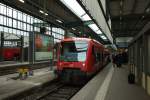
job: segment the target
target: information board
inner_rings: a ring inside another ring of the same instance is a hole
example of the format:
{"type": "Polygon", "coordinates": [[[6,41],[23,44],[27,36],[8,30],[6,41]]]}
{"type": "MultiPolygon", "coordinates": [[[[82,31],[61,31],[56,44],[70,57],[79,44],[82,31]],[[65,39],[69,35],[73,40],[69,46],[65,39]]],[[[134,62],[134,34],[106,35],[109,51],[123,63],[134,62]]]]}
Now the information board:
{"type": "Polygon", "coordinates": [[[53,36],[48,35],[44,34],[41,34],[35,33],[34,37],[35,36],[34,42],[35,40],[34,44],[35,42],[35,50],[34,48],[35,52],[35,61],[51,60],[53,59],[53,50],[54,40],[53,36]]]}

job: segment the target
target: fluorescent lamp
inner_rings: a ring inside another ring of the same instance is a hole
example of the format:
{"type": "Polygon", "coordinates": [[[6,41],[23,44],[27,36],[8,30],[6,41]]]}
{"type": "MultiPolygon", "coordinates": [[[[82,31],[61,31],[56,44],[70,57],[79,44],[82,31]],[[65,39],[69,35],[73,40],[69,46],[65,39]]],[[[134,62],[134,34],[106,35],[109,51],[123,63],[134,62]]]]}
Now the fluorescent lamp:
{"type": "Polygon", "coordinates": [[[48,14],[49,13],[45,13],[46,17],[48,14]]]}
{"type": "Polygon", "coordinates": [[[84,21],[92,20],[89,16],[89,15],[86,14],[80,18],[84,21]]]}
{"type": "Polygon", "coordinates": [[[74,28],[72,28],[72,30],[77,30],[74,28]]]}
{"type": "Polygon", "coordinates": [[[88,25],[95,33],[98,29],[99,31],[99,29],[96,24],[91,24],[89,25],[88,25]]]}
{"type": "Polygon", "coordinates": [[[18,0],[23,3],[26,1],[22,0],[18,0]]]}
{"type": "Polygon", "coordinates": [[[107,38],[103,35],[99,37],[103,38],[102,39],[106,40],[107,38]]]}
{"type": "Polygon", "coordinates": [[[71,9],[76,15],[81,16],[84,14],[85,14],[85,12],[78,2],[75,0],[61,0],[61,2],[65,4],[69,9],[70,7],[70,11],[71,9]]]}
{"type": "Polygon", "coordinates": [[[102,34],[101,30],[99,30],[95,33],[99,34],[102,34]]]}
{"type": "Polygon", "coordinates": [[[43,14],[44,12],[45,11],[39,10],[39,12],[43,14]]]}
{"type": "Polygon", "coordinates": [[[62,23],[63,23],[61,20],[57,19],[56,20],[57,22],[62,23]]]}

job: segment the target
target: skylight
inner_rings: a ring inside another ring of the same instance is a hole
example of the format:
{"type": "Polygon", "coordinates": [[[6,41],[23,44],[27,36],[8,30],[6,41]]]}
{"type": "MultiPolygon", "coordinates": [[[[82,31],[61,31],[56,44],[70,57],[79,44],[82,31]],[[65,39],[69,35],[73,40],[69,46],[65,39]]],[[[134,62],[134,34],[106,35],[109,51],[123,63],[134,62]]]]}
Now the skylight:
{"type": "Polygon", "coordinates": [[[90,15],[87,15],[85,11],[76,0],[61,0],[61,2],[62,2],[74,13],[83,21],[91,20],[92,19],[88,16],[90,15]]]}
{"type": "Polygon", "coordinates": [[[76,15],[81,16],[86,13],[85,12],[83,9],[76,0],[61,0],[65,5],[73,11],[76,15]]]}
{"type": "MultiPolygon", "coordinates": [[[[75,14],[83,21],[87,21],[92,20],[91,18],[85,11],[77,1],[78,0],[59,0],[65,5],[75,14]]],[[[96,24],[89,24],[88,27],[92,29],[96,34],[101,35],[103,35],[100,37],[104,40],[108,40],[107,39],[104,35],[101,34],[103,34],[96,24]]]]}

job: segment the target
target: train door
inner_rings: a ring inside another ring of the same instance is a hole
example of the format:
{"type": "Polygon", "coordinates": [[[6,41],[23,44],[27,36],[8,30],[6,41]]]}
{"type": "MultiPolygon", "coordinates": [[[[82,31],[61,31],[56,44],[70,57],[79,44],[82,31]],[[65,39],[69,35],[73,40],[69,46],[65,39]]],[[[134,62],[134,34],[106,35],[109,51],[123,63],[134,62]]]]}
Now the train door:
{"type": "Polygon", "coordinates": [[[99,47],[98,47],[94,45],[92,48],[92,52],[94,56],[94,66],[95,70],[97,70],[101,67],[102,63],[102,54],[99,47]]]}

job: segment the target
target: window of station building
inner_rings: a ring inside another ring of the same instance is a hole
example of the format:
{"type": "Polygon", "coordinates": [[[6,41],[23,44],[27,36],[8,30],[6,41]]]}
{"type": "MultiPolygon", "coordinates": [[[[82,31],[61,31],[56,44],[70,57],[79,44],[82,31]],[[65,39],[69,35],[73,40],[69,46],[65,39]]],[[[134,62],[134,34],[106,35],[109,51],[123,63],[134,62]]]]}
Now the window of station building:
{"type": "Polygon", "coordinates": [[[25,17],[28,15],[24,14],[23,15],[23,22],[26,22],[27,18],[25,17]]]}
{"type": "Polygon", "coordinates": [[[17,19],[17,10],[14,10],[13,8],[13,18],[17,19]]]}
{"type": "Polygon", "coordinates": [[[23,23],[23,30],[26,30],[26,23],[23,23]]]}
{"type": "Polygon", "coordinates": [[[18,20],[22,21],[23,16],[22,18],[22,12],[18,11],[18,20]]]}
{"type": "Polygon", "coordinates": [[[6,15],[6,6],[2,4],[0,4],[0,13],[4,15],[6,15]]]}
{"type": "Polygon", "coordinates": [[[13,28],[17,28],[17,20],[14,20],[13,18],[13,28]]]}
{"type": "Polygon", "coordinates": [[[12,27],[12,18],[7,18],[7,26],[12,27]]]}
{"type": "Polygon", "coordinates": [[[31,24],[29,23],[31,23],[30,20],[31,18],[28,14],[27,16],[27,23],[31,24]]]}
{"type": "Polygon", "coordinates": [[[27,31],[32,31],[30,29],[30,25],[28,23],[27,25],[27,31]]]}
{"type": "Polygon", "coordinates": [[[5,25],[7,25],[6,21],[6,17],[3,17],[3,25],[7,26],[5,25]]]}
{"type": "Polygon", "coordinates": [[[1,25],[0,27],[0,32],[4,31],[3,30],[3,27],[1,25]]]}
{"type": "MultiPolygon", "coordinates": [[[[32,30],[39,32],[40,32],[40,27],[34,27],[34,28],[33,30],[33,25],[31,24],[36,23],[44,23],[44,21],[29,15],[15,9],[5,5],[1,3],[0,4],[0,31],[2,31],[14,34],[21,35],[28,37],[29,35],[29,31],[34,31],[32,30]]],[[[52,34],[54,37],[56,42],[60,41],[60,39],[63,39],[64,35],[64,30],[60,28],[53,28],[53,30],[52,34]]],[[[49,23],[49,26],[45,27],[47,28],[47,34],[51,35],[51,28],[49,23]]]]}
{"type": "Polygon", "coordinates": [[[17,30],[16,35],[20,35],[20,30],[17,30]]]}
{"type": "Polygon", "coordinates": [[[3,31],[7,33],[9,32],[9,28],[8,27],[4,27],[4,30],[3,31]]]}
{"type": "Polygon", "coordinates": [[[4,4],[0,3],[0,14],[3,14],[3,5],[4,4]]]}
{"type": "Polygon", "coordinates": [[[33,24],[33,20],[34,20],[32,16],[31,16],[30,20],[30,24],[33,24]]]}
{"type": "Polygon", "coordinates": [[[16,33],[16,29],[13,29],[12,33],[15,34],[16,33]]]}
{"type": "Polygon", "coordinates": [[[9,28],[9,32],[7,33],[13,33],[13,32],[12,28],[9,28]]]}
{"type": "Polygon", "coordinates": [[[7,7],[7,16],[12,17],[12,11],[13,11],[11,7],[7,7]]]}
{"type": "Polygon", "coordinates": [[[17,28],[20,29],[21,29],[21,22],[20,21],[16,21],[19,22],[17,24],[17,28]]]}
{"type": "Polygon", "coordinates": [[[24,36],[22,35],[24,35],[24,31],[20,31],[20,35],[24,36]]]}
{"type": "Polygon", "coordinates": [[[0,24],[3,25],[3,17],[4,16],[0,15],[0,24]]]}

